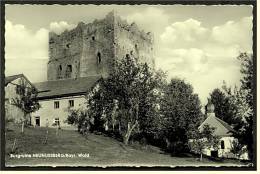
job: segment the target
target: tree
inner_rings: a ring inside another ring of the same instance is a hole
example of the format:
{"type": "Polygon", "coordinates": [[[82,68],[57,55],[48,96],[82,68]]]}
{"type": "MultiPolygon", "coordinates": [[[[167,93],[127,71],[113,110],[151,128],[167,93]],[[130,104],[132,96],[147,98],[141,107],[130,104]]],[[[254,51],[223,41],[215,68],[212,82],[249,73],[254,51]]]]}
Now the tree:
{"type": "Polygon", "coordinates": [[[188,136],[187,138],[188,133],[193,129],[191,128],[197,127],[201,124],[203,117],[201,111],[201,106],[200,101],[197,94],[193,94],[193,89],[191,85],[184,82],[184,80],[176,79],[172,79],[168,86],[166,87],[163,100],[161,104],[161,111],[164,118],[163,125],[164,123],[164,133],[165,137],[171,142],[171,146],[169,150],[174,153],[177,153],[185,150],[185,147],[187,150],[188,136]]]}
{"type": "Polygon", "coordinates": [[[248,108],[248,110],[246,113],[243,126],[241,129],[239,137],[239,141],[247,146],[247,149],[249,154],[249,158],[253,160],[254,151],[254,147],[253,126],[254,122],[253,121],[253,117],[255,109],[254,100],[254,93],[256,85],[254,79],[254,68],[253,55],[251,54],[246,53],[242,53],[238,56],[238,60],[242,61],[241,62],[241,69],[240,71],[242,75],[241,84],[241,91],[245,99],[244,106],[248,108]]]}
{"type": "Polygon", "coordinates": [[[237,139],[234,139],[231,143],[231,147],[230,152],[236,155],[237,158],[239,158],[244,151],[243,146],[237,139]]]}
{"type": "Polygon", "coordinates": [[[215,110],[215,115],[219,118],[225,121],[229,124],[233,123],[232,122],[232,117],[231,108],[228,97],[225,95],[226,94],[219,89],[217,88],[215,89],[214,89],[210,95],[211,102],[214,104],[215,110]]]}
{"type": "Polygon", "coordinates": [[[200,161],[202,161],[203,152],[205,149],[209,149],[214,148],[212,149],[216,150],[218,149],[220,137],[214,135],[215,129],[215,127],[212,127],[207,124],[205,124],[201,132],[197,129],[193,130],[191,134],[189,134],[190,141],[189,142],[189,147],[191,151],[196,153],[199,154],[200,154],[200,161]]]}
{"type": "Polygon", "coordinates": [[[115,61],[113,65],[114,68],[112,72],[108,77],[109,78],[104,79],[99,89],[93,93],[93,94],[89,99],[89,104],[90,112],[95,115],[95,120],[97,120],[103,125],[108,125],[113,130],[116,126],[119,133],[122,137],[124,143],[127,144],[132,134],[138,132],[146,130],[145,120],[146,120],[153,115],[152,113],[154,110],[155,105],[153,97],[156,95],[155,89],[158,87],[158,83],[160,75],[152,70],[146,63],[140,63],[138,62],[128,55],[127,54],[126,58],[115,61]]]}
{"type": "Polygon", "coordinates": [[[224,81],[222,88],[222,89],[217,88],[213,90],[213,91],[210,95],[211,102],[214,104],[215,110],[215,116],[223,120],[233,127],[235,130],[239,130],[241,128],[242,116],[238,115],[239,105],[238,95],[240,94],[236,86],[232,91],[231,87],[227,87],[226,83],[224,81]]]}
{"type": "Polygon", "coordinates": [[[254,103],[253,101],[254,97],[253,93],[255,88],[254,80],[254,76],[253,72],[254,68],[253,60],[253,56],[247,53],[242,53],[236,58],[241,61],[241,71],[242,77],[240,81],[242,86],[239,88],[235,86],[233,89],[231,87],[227,87],[226,83],[223,84],[222,90],[216,89],[212,92],[211,97],[213,102],[215,106],[215,112],[217,116],[221,118],[228,123],[233,126],[233,128],[238,132],[234,136],[238,138],[240,145],[246,145],[249,154],[249,158],[252,159],[253,155],[253,143],[254,145],[253,136],[253,119],[254,103]]]}
{"type": "Polygon", "coordinates": [[[24,133],[24,125],[25,125],[27,120],[28,120],[27,116],[31,113],[39,109],[40,107],[40,106],[37,99],[38,92],[37,91],[34,87],[29,87],[27,81],[26,83],[25,79],[21,78],[20,83],[20,84],[16,86],[16,89],[19,95],[16,97],[12,99],[12,104],[18,107],[22,110],[24,114],[21,121],[22,123],[22,131],[20,132],[24,133]]]}

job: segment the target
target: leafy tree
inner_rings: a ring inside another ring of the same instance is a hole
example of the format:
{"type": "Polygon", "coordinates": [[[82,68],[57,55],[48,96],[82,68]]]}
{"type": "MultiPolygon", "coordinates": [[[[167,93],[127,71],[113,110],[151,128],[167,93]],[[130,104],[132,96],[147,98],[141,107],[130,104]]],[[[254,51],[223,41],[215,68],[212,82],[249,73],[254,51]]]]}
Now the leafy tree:
{"type": "Polygon", "coordinates": [[[254,147],[253,147],[255,140],[254,142],[253,133],[253,126],[254,122],[253,121],[253,117],[254,113],[253,112],[255,108],[254,103],[254,92],[256,84],[254,82],[254,72],[253,74],[254,68],[253,59],[253,55],[246,53],[242,53],[238,56],[238,60],[242,61],[241,62],[241,69],[240,71],[242,75],[241,84],[241,91],[242,95],[241,96],[245,99],[244,106],[244,107],[249,109],[247,110],[243,121],[244,121],[243,127],[241,129],[238,136],[241,144],[246,144],[249,155],[249,159],[253,159],[254,151],[254,147]]]}
{"type": "Polygon", "coordinates": [[[112,73],[105,79],[103,79],[102,83],[99,89],[95,91],[89,99],[89,104],[90,112],[95,115],[95,125],[99,123],[102,128],[104,125],[108,125],[109,128],[115,131],[115,126],[117,129],[122,138],[124,143],[127,144],[130,138],[133,133],[142,132],[148,131],[148,126],[146,121],[155,115],[154,113],[155,111],[156,89],[159,83],[161,75],[152,71],[147,64],[143,64],[138,62],[128,55],[127,54],[126,58],[119,60],[115,61],[113,66],[114,68],[112,73]]]}
{"type": "Polygon", "coordinates": [[[163,122],[164,126],[164,135],[167,141],[171,142],[171,146],[169,150],[174,153],[185,150],[187,147],[188,139],[187,135],[194,127],[198,127],[202,121],[203,117],[201,111],[201,105],[199,100],[198,95],[193,93],[193,89],[191,85],[184,82],[184,80],[176,79],[172,79],[166,88],[164,93],[164,97],[161,106],[161,111],[164,118],[163,122]]]}
{"type": "Polygon", "coordinates": [[[239,130],[241,128],[242,120],[242,116],[238,115],[239,105],[238,105],[240,101],[238,101],[238,95],[240,94],[236,86],[233,91],[229,86],[228,88],[225,82],[224,83],[222,87],[222,90],[217,88],[213,90],[214,91],[210,94],[210,98],[215,107],[215,115],[219,118],[223,120],[233,127],[235,130],[239,130]]]}
{"type": "Polygon", "coordinates": [[[214,89],[210,95],[211,102],[214,104],[215,109],[214,111],[216,116],[221,119],[225,121],[230,124],[232,123],[232,119],[231,108],[228,97],[225,95],[226,94],[219,89],[217,88],[215,89],[214,89]]]}
{"type": "Polygon", "coordinates": [[[245,147],[236,139],[234,139],[231,143],[231,147],[230,152],[231,152],[236,155],[237,158],[239,158],[244,151],[243,147],[245,147]]]}
{"type": "Polygon", "coordinates": [[[207,124],[205,124],[201,132],[197,129],[194,129],[192,133],[190,134],[189,135],[190,140],[189,142],[189,146],[190,150],[198,154],[200,154],[200,161],[202,161],[203,152],[205,149],[209,149],[214,148],[212,149],[216,150],[218,149],[220,137],[214,135],[215,129],[215,127],[212,127],[207,124]]]}
{"type": "Polygon", "coordinates": [[[90,120],[89,116],[87,112],[88,111],[83,108],[73,109],[69,108],[68,111],[69,114],[66,121],[69,124],[74,125],[78,127],[78,130],[79,132],[82,131],[82,128],[86,128],[89,129],[90,127],[90,120]]]}
{"type": "Polygon", "coordinates": [[[22,131],[20,132],[24,133],[24,126],[26,123],[26,122],[28,119],[29,114],[39,109],[40,107],[40,106],[37,99],[38,92],[37,91],[34,87],[29,87],[25,79],[21,78],[20,80],[20,84],[18,85],[17,85],[16,89],[19,95],[16,97],[12,99],[12,104],[18,107],[22,110],[24,114],[21,121],[22,123],[22,131]]]}
{"type": "Polygon", "coordinates": [[[241,145],[246,145],[249,154],[249,158],[252,159],[253,155],[253,143],[254,145],[253,136],[253,113],[254,107],[253,103],[254,95],[253,97],[254,85],[254,80],[253,82],[254,76],[253,71],[254,67],[253,62],[253,56],[247,53],[242,53],[237,57],[241,62],[241,69],[240,71],[242,75],[241,82],[241,87],[239,88],[235,86],[233,90],[231,87],[229,87],[224,83],[221,90],[216,88],[212,93],[211,96],[213,102],[215,106],[215,111],[216,115],[234,127],[237,132],[235,135],[241,145]]]}

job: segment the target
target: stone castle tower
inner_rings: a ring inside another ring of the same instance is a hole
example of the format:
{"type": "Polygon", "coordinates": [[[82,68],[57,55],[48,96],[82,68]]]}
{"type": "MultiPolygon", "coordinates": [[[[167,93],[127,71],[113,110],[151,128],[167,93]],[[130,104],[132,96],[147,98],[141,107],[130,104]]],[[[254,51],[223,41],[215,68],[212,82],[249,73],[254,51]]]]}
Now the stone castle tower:
{"type": "Polygon", "coordinates": [[[107,76],[111,69],[113,59],[118,59],[123,58],[127,55],[134,57],[139,61],[148,63],[149,66],[154,67],[153,40],[153,36],[150,32],[146,33],[144,31],[140,31],[135,23],[129,24],[123,20],[113,11],[108,13],[104,19],[98,20],[88,24],[81,22],[75,28],[70,31],[64,31],[62,34],[58,35],[52,32],[49,33],[49,61],[47,67],[47,80],[55,80],[73,78],[85,77],[98,75],[107,76]]]}

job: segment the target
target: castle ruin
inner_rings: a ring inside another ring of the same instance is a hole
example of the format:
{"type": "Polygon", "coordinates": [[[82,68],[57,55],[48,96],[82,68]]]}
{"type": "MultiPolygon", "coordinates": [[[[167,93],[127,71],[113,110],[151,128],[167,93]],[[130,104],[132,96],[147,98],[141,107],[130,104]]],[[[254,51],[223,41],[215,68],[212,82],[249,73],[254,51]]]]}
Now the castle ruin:
{"type": "Polygon", "coordinates": [[[47,67],[47,77],[48,81],[64,79],[84,77],[100,75],[106,77],[111,70],[112,62],[115,59],[120,59],[125,57],[128,55],[135,58],[142,63],[146,62],[150,67],[154,67],[153,40],[153,36],[151,32],[145,33],[144,31],[140,31],[135,23],[129,25],[126,21],[121,19],[113,10],[112,12],[108,13],[104,19],[96,20],[91,23],[86,24],[82,22],[79,23],[76,28],[69,31],[64,31],[62,34],[58,35],[52,32],[49,33],[49,61],[47,67]]]}

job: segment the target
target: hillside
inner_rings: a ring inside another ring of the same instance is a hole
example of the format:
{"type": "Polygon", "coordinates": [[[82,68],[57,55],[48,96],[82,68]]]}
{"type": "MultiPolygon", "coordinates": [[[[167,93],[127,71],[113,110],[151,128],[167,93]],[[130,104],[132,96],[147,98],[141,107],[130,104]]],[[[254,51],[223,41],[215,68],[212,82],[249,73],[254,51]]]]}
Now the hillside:
{"type": "Polygon", "coordinates": [[[57,137],[56,134],[56,129],[52,128],[48,128],[48,139],[47,143],[44,143],[46,135],[46,128],[25,128],[25,133],[23,136],[20,132],[20,128],[16,126],[7,126],[9,127],[6,133],[6,165],[9,166],[83,166],[157,166],[223,166],[242,165],[243,164],[233,160],[227,160],[220,162],[214,162],[204,158],[202,162],[198,161],[195,157],[173,157],[168,154],[166,154],[156,147],[150,146],[145,147],[136,145],[126,146],[122,143],[112,138],[103,135],[89,134],[88,136],[84,136],[73,130],[59,130],[57,137]],[[70,155],[70,157],[32,157],[33,154],[41,154],[39,153],[48,154],[57,154],[70,155]],[[10,154],[15,137],[17,139],[15,149],[16,158],[10,158],[10,154]],[[21,155],[19,159],[18,154],[22,155],[23,154],[31,155],[31,157],[23,158],[21,155]],[[77,156],[82,153],[81,157],[77,156]]]}

